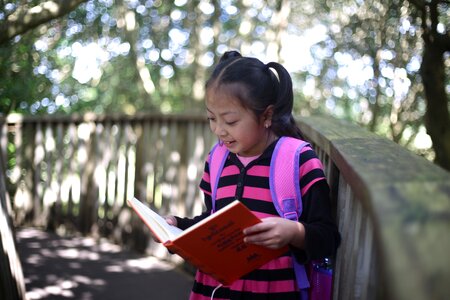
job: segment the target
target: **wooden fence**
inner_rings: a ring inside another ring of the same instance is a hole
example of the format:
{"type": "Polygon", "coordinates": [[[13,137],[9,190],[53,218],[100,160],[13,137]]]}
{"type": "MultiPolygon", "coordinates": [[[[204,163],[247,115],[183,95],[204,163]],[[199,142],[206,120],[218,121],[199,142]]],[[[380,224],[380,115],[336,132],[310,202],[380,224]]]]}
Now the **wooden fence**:
{"type": "MultiPolygon", "coordinates": [[[[154,255],[167,259],[172,259],[161,246],[150,241],[146,229],[126,205],[126,199],[135,195],[162,213],[192,216],[202,211],[202,199],[197,186],[203,170],[203,162],[215,139],[210,132],[204,117],[147,115],[102,117],[87,115],[75,117],[27,117],[11,116],[0,121],[2,148],[10,164],[6,173],[8,194],[13,204],[15,226],[29,225],[45,227],[63,233],[78,231],[110,237],[118,242],[141,251],[148,250],[154,255]]],[[[324,164],[331,189],[336,217],[343,240],[336,256],[333,299],[447,299],[449,295],[450,265],[448,255],[450,248],[448,231],[450,227],[450,174],[389,141],[348,123],[330,118],[311,117],[299,119],[299,124],[307,138],[311,141],[324,164]]]]}

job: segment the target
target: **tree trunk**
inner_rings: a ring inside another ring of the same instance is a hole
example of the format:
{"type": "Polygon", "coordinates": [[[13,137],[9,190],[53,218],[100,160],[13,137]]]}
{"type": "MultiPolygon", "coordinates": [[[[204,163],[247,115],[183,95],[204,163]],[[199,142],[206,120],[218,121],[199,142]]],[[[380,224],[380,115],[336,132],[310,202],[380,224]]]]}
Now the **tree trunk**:
{"type": "Polygon", "coordinates": [[[435,163],[450,171],[450,124],[448,106],[448,98],[445,91],[445,72],[442,51],[438,49],[432,44],[425,44],[421,73],[425,91],[427,107],[425,115],[425,123],[427,131],[431,138],[433,143],[433,147],[436,155],[435,163]]]}
{"type": "Polygon", "coordinates": [[[446,51],[450,51],[450,35],[441,34],[437,32],[438,18],[437,1],[433,1],[429,6],[429,11],[422,6],[422,23],[424,46],[423,58],[420,70],[423,82],[427,107],[425,114],[425,125],[428,133],[432,140],[435,153],[435,163],[447,170],[450,170],[450,119],[448,105],[449,101],[445,89],[445,68],[443,56],[446,51]],[[429,28],[426,24],[430,24],[429,28]],[[429,17],[430,22],[427,22],[429,17]]]}

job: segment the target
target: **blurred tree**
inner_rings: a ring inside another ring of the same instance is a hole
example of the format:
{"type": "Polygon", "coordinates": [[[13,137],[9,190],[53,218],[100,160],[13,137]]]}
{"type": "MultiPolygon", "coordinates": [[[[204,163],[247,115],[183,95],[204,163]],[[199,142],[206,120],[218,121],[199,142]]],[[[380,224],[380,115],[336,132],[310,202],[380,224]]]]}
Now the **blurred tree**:
{"type": "Polygon", "coordinates": [[[210,67],[227,49],[239,49],[243,54],[283,63],[293,75],[296,97],[295,109],[298,115],[321,112],[356,121],[374,131],[432,159],[431,140],[425,132],[423,117],[427,115],[425,124],[436,151],[436,161],[444,167],[449,156],[449,119],[447,94],[450,89],[448,43],[449,5],[447,1],[353,0],[330,1],[252,0],[177,0],[173,1],[151,0],[27,1],[6,1],[0,11],[0,65],[0,112],[19,112],[31,114],[87,112],[106,113],[124,112],[130,114],[140,111],[165,112],[202,112],[203,87],[210,67]]]}
{"type": "MultiPolygon", "coordinates": [[[[314,55],[316,59],[321,61],[321,68],[318,83],[326,100],[326,104],[333,108],[337,107],[345,117],[357,120],[371,130],[388,136],[396,142],[401,142],[406,128],[411,127],[415,133],[421,122],[419,117],[415,114],[406,116],[405,112],[417,111],[417,105],[421,100],[421,94],[410,86],[412,82],[418,82],[417,69],[411,68],[407,69],[408,64],[418,58],[419,54],[416,45],[417,40],[415,31],[409,25],[402,29],[402,21],[405,17],[400,14],[401,5],[374,0],[357,2],[353,1],[334,3],[324,8],[327,14],[331,11],[331,17],[327,19],[328,27],[327,38],[313,47],[314,55]],[[411,30],[411,36],[407,33],[411,30]]],[[[412,135],[402,142],[406,145],[411,141],[412,135]]]]}
{"type": "MultiPolygon", "coordinates": [[[[431,133],[430,123],[434,123],[433,128],[438,128],[433,139],[433,147],[442,149],[449,144],[449,122],[448,99],[445,89],[450,87],[450,82],[445,73],[446,65],[450,64],[448,43],[444,37],[449,37],[449,29],[445,27],[449,22],[450,16],[448,8],[449,3],[445,1],[426,1],[426,11],[433,12],[437,19],[433,22],[416,18],[417,12],[407,1],[342,1],[336,2],[324,0],[307,5],[300,4],[294,7],[293,14],[298,15],[300,10],[308,16],[299,22],[305,27],[315,28],[323,37],[310,48],[313,61],[307,68],[308,74],[304,80],[303,90],[306,91],[308,110],[314,109],[332,112],[341,117],[356,120],[371,130],[389,137],[396,142],[425,155],[429,158],[434,158],[427,150],[423,124],[423,119],[433,105],[429,102],[439,103],[439,114],[434,112],[426,125],[428,133],[431,133]],[[428,30],[420,24],[428,24],[435,27],[434,33],[440,35],[441,46],[439,51],[429,52],[434,62],[427,62],[426,53],[426,43],[422,43],[421,38],[427,37],[428,30]],[[430,90],[440,95],[431,95],[422,84],[429,80],[434,83],[430,90]],[[428,67],[429,73],[424,74],[424,64],[428,67]],[[432,4],[436,5],[434,10],[427,7],[432,4]],[[435,80],[433,76],[438,76],[440,80],[435,80]],[[436,87],[436,81],[441,83],[436,87]]],[[[445,159],[439,159],[436,151],[436,162],[443,167],[449,169],[445,159]]],[[[442,156],[450,160],[450,152],[446,151],[442,156]]]]}
{"type": "MultiPolygon", "coordinates": [[[[167,112],[202,111],[203,87],[209,68],[217,57],[230,47],[241,49],[245,53],[255,53],[254,40],[261,40],[277,2],[268,4],[263,1],[191,1],[179,0],[171,2],[155,1],[118,1],[114,3],[109,0],[91,1],[84,3],[63,18],[56,18],[1,45],[0,49],[7,53],[15,53],[23,44],[27,44],[28,52],[34,59],[34,65],[29,66],[35,75],[48,82],[41,86],[39,95],[34,91],[33,98],[19,94],[9,97],[10,89],[0,90],[0,99],[14,99],[1,107],[2,112],[47,113],[64,113],[92,111],[99,113],[124,112],[131,114],[141,110],[167,112]]],[[[23,9],[20,1],[9,1],[0,15],[0,24],[7,24],[10,16],[23,9]]],[[[18,61],[5,59],[1,63],[5,66],[0,72],[3,78],[14,80],[11,72],[18,61]]],[[[256,51],[260,55],[264,50],[261,41],[256,51]]],[[[16,82],[18,89],[30,89],[21,85],[16,82]]],[[[47,6],[34,1],[35,7],[47,6]]]]}

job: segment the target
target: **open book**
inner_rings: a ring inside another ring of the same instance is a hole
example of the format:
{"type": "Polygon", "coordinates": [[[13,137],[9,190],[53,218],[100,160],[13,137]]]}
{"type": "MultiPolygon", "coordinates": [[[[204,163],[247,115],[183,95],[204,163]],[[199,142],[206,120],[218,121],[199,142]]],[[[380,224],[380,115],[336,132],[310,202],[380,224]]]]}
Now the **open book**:
{"type": "Polygon", "coordinates": [[[247,207],[237,200],[194,225],[184,231],[167,223],[164,218],[159,215],[137,199],[127,200],[130,205],[158,239],[171,251],[179,255],[202,271],[209,274],[224,285],[229,285],[242,276],[287,252],[288,247],[275,250],[252,244],[246,244],[243,240],[243,229],[261,222],[247,207]]]}

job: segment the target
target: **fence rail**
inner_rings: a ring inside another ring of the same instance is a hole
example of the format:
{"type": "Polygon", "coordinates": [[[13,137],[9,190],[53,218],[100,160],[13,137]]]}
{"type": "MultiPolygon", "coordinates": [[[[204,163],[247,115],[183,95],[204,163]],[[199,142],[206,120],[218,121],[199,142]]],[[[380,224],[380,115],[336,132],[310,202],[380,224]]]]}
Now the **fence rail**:
{"type": "MultiPolygon", "coordinates": [[[[203,170],[203,161],[215,140],[203,117],[142,114],[134,116],[114,116],[28,117],[10,116],[0,120],[0,139],[4,161],[10,162],[6,168],[8,193],[14,208],[14,219],[16,226],[26,225],[42,226],[64,232],[75,230],[103,235],[142,251],[149,250],[155,255],[167,259],[173,259],[162,246],[151,242],[143,225],[126,205],[126,199],[135,195],[163,214],[170,213],[189,216],[199,213],[202,209],[201,195],[197,186],[203,170]]],[[[307,139],[311,141],[324,165],[331,189],[336,218],[343,239],[336,258],[333,299],[448,299],[449,293],[450,271],[448,253],[450,249],[448,234],[450,227],[450,174],[389,141],[348,123],[330,118],[310,117],[300,119],[299,124],[307,139]]]]}

